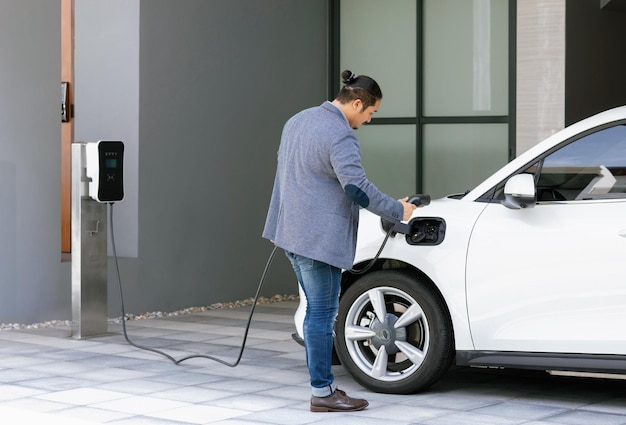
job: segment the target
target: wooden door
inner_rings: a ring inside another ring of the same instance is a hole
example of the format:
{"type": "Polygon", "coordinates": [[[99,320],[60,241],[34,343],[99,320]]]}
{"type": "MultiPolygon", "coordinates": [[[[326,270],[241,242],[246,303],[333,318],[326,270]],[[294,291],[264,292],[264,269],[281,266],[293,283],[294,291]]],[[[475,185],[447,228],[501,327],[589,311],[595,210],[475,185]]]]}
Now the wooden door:
{"type": "Polygon", "coordinates": [[[61,81],[67,83],[67,117],[67,121],[62,121],[61,126],[61,249],[62,253],[67,253],[71,252],[71,145],[73,141],[74,128],[73,119],[73,34],[73,0],[61,0],[61,81]]]}

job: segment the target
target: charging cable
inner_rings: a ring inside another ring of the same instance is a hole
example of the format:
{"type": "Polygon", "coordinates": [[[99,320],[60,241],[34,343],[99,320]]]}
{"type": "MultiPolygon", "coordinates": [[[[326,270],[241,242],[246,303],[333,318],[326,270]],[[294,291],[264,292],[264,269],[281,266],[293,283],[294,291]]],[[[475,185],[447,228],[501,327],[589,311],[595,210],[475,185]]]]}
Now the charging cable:
{"type": "Polygon", "coordinates": [[[114,235],[113,218],[113,208],[114,202],[109,203],[110,211],[109,217],[110,221],[111,237],[113,253],[114,257],[121,304],[123,333],[126,341],[131,345],[139,349],[154,352],[167,358],[175,364],[179,364],[187,360],[194,358],[203,358],[215,361],[230,367],[235,367],[239,364],[243,354],[255,308],[257,304],[263,284],[272,261],[277,249],[275,245],[267,261],[258,286],[246,325],[242,343],[238,356],[235,362],[231,363],[219,358],[213,356],[201,354],[194,354],[178,359],[164,352],[154,348],[140,345],[132,341],[128,336],[126,326],[126,316],[124,303],[121,276],[119,267],[114,235]]]}
{"type": "Polygon", "coordinates": [[[351,269],[347,271],[353,274],[360,275],[366,272],[375,264],[383,250],[391,234],[394,233],[394,226],[390,226],[387,230],[386,235],[378,251],[374,257],[370,261],[366,266],[361,269],[351,269]]]}
{"type": "MultiPolygon", "coordinates": [[[[116,250],[113,214],[113,202],[109,202],[110,212],[109,216],[111,233],[112,248],[114,257],[120,297],[122,316],[122,325],[124,338],[129,344],[139,349],[150,351],[165,357],[175,364],[179,364],[187,360],[194,358],[202,358],[209,359],[230,367],[236,367],[240,362],[243,354],[255,308],[257,304],[264,281],[277,249],[275,245],[269,256],[259,282],[252,306],[247,321],[243,338],[238,357],[235,362],[231,363],[219,358],[213,356],[201,354],[194,354],[178,359],[160,350],[150,347],[140,345],[134,342],[128,337],[126,325],[126,317],[121,277],[116,250]]],[[[391,235],[397,232],[396,226],[391,222],[382,227],[386,230],[386,235],[378,251],[372,260],[362,269],[351,269],[347,271],[353,274],[360,275],[368,271],[377,261],[391,235]]]]}
{"type": "MultiPolygon", "coordinates": [[[[410,224],[405,224],[400,221],[381,218],[381,223],[383,230],[387,233],[378,251],[372,260],[362,269],[351,269],[347,271],[353,274],[358,275],[365,274],[378,260],[390,236],[394,238],[397,233],[401,233],[409,235],[413,232],[410,224]]],[[[430,195],[416,194],[406,198],[406,202],[414,204],[417,208],[429,205],[431,199],[430,195]]],[[[426,236],[424,235],[422,239],[426,236]]]]}

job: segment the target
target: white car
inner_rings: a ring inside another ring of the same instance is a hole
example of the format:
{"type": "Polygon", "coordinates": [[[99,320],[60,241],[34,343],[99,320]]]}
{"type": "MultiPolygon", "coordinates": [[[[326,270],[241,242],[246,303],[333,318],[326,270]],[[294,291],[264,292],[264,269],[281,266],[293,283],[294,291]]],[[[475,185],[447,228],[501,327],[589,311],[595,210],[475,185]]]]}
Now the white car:
{"type": "MultiPolygon", "coordinates": [[[[425,389],[442,377],[451,365],[479,366],[617,373],[626,373],[626,106],[606,111],[563,129],[513,160],[471,191],[435,200],[415,211],[410,221],[400,224],[401,234],[392,231],[379,257],[375,258],[388,233],[378,217],[362,209],[355,267],[360,270],[374,260],[371,268],[363,275],[344,271],[339,312],[336,323],[335,350],[343,366],[359,383],[375,392],[410,393],[425,389]]],[[[299,335],[306,299],[301,291],[301,305],[294,317],[299,335]]]]}

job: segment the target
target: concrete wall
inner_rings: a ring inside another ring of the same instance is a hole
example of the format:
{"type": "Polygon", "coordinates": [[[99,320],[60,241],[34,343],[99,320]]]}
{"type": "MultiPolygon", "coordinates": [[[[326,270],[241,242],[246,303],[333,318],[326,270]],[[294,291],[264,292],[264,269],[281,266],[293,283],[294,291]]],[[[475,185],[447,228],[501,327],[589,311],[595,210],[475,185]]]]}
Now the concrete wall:
{"type": "MultiPolygon", "coordinates": [[[[126,199],[116,205],[115,227],[127,312],[165,311],[252,296],[272,246],[260,237],[272,184],[280,132],[285,119],[302,108],[321,103],[327,94],[327,0],[292,1],[288,0],[185,0],[115,1],[115,7],[101,9],[98,0],[74,0],[79,17],[93,19],[92,25],[76,22],[76,139],[118,138],[127,142],[126,199]]],[[[70,264],[60,262],[60,4],[47,0],[0,0],[0,147],[0,199],[0,322],[28,322],[71,318],[70,264]]],[[[283,255],[278,254],[262,294],[297,293],[296,282],[283,255]]],[[[115,272],[110,260],[109,273],[109,316],[120,316],[115,272]]]]}
{"type": "MultiPolygon", "coordinates": [[[[253,295],[272,245],[260,237],[271,192],[281,129],[285,121],[300,109],[321,103],[327,94],[327,11],[326,0],[291,1],[221,0],[152,0],[141,2],[140,22],[139,163],[139,257],[125,263],[136,278],[128,281],[128,304],[135,312],[147,309],[170,309],[249,297],[253,295]]],[[[276,256],[263,294],[297,293],[296,281],[284,255],[276,256]]]]}
{"type": "MultiPolygon", "coordinates": [[[[139,25],[140,0],[74,0],[75,47],[74,51],[75,91],[74,101],[75,107],[74,128],[76,141],[120,140],[124,142],[124,180],[125,199],[114,206],[117,251],[120,256],[137,258],[138,254],[138,190],[139,122],[139,25]]],[[[108,255],[113,255],[110,245],[108,255]]]]}
{"type": "Polygon", "coordinates": [[[69,316],[70,282],[61,279],[60,221],[60,3],[46,0],[0,0],[0,322],[31,321],[69,316]]]}
{"type": "Polygon", "coordinates": [[[565,85],[565,16],[566,0],[517,0],[517,84],[516,151],[519,155],[542,140],[564,127],[565,85]]]}

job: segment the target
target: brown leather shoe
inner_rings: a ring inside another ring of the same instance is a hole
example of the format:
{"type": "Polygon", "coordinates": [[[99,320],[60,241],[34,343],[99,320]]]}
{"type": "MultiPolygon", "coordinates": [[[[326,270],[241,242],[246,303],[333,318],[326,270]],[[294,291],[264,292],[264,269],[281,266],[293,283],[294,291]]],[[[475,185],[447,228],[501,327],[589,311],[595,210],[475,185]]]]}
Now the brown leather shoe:
{"type": "Polygon", "coordinates": [[[325,397],[318,397],[312,396],[311,399],[310,410],[313,412],[343,412],[360,411],[367,407],[369,403],[363,399],[350,398],[344,391],[337,389],[332,395],[325,397]]]}

